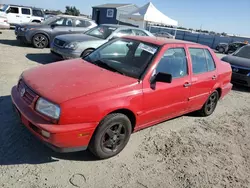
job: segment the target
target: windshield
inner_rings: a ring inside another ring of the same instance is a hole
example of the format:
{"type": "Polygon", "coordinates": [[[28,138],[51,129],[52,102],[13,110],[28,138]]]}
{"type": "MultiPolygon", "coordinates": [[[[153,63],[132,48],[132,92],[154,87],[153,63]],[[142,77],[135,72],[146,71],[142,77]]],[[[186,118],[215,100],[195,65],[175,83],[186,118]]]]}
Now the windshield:
{"type": "Polygon", "coordinates": [[[43,20],[43,24],[48,25],[49,25],[59,19],[60,19],[60,17],[54,16],[52,17],[51,17],[47,19],[44,21],[43,20]]]}
{"type": "Polygon", "coordinates": [[[245,46],[241,48],[233,54],[233,56],[237,56],[238,57],[250,59],[250,46],[248,45],[246,46],[245,46]]]}
{"type": "Polygon", "coordinates": [[[96,37],[101,39],[105,39],[109,37],[117,28],[116,27],[106,26],[98,26],[90,30],[85,33],[87,35],[96,37]]]}
{"type": "Polygon", "coordinates": [[[0,10],[1,11],[5,12],[7,10],[8,6],[9,5],[3,5],[3,6],[0,10]]]}
{"type": "Polygon", "coordinates": [[[159,47],[151,44],[147,44],[142,42],[129,39],[117,39],[107,43],[84,58],[87,61],[96,65],[104,68],[111,71],[116,72],[123,75],[139,79],[141,75],[144,71],[158,50],[159,47]]]}

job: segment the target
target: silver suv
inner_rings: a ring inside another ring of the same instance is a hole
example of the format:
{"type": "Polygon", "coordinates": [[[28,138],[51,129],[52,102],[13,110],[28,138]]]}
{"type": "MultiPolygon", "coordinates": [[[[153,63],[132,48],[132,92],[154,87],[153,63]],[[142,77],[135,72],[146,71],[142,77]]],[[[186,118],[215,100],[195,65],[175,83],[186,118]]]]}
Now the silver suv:
{"type": "Polygon", "coordinates": [[[48,46],[54,39],[56,36],[64,34],[70,34],[83,33],[88,30],[96,26],[95,22],[84,17],[80,17],[65,15],[59,15],[61,16],[56,16],[49,18],[40,24],[36,24],[34,23],[17,25],[15,31],[15,32],[17,39],[24,43],[32,44],[36,48],[44,48],[48,46]]]}

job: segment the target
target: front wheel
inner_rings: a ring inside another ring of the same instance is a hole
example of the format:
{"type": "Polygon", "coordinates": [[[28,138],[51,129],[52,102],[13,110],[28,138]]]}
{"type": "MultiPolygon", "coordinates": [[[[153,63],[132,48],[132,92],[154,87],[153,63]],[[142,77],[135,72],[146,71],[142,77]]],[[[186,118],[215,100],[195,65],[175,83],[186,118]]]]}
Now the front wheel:
{"type": "Polygon", "coordinates": [[[32,42],[34,47],[37,48],[46,48],[48,46],[49,42],[48,38],[43,34],[37,34],[33,37],[32,42]]]}
{"type": "Polygon", "coordinates": [[[104,119],[99,125],[92,138],[89,145],[89,148],[92,153],[100,159],[104,159],[112,157],[116,155],[122,151],[127,144],[129,140],[132,131],[132,127],[131,123],[129,119],[126,115],[118,113],[107,115],[104,119]]]}
{"type": "Polygon", "coordinates": [[[218,91],[214,91],[209,97],[206,102],[203,106],[201,110],[200,111],[201,116],[205,116],[203,117],[209,116],[213,113],[217,105],[219,99],[219,95],[218,91]]]}
{"type": "Polygon", "coordinates": [[[222,47],[220,47],[218,51],[220,52],[218,53],[224,53],[225,51],[226,50],[222,47]]]}
{"type": "Polygon", "coordinates": [[[88,55],[95,50],[92,49],[88,49],[84,51],[81,55],[82,58],[88,55]]]}

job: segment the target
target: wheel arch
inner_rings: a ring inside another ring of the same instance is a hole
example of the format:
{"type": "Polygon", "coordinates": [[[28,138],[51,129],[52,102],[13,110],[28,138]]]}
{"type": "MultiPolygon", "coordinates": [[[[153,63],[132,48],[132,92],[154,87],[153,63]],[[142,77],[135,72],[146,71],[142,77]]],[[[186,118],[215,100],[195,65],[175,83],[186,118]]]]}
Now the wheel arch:
{"type": "Polygon", "coordinates": [[[33,20],[30,22],[37,23],[41,23],[41,21],[39,20],[33,19],[35,20],[33,20]]]}
{"type": "Polygon", "coordinates": [[[91,47],[86,49],[81,53],[81,58],[83,54],[88,50],[94,50],[96,49],[91,47]]]}

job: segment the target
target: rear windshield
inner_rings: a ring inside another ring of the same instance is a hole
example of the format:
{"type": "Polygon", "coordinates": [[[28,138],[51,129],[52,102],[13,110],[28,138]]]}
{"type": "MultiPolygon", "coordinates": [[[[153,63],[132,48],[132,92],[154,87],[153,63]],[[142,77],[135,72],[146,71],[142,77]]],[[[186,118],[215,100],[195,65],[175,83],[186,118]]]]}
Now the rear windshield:
{"type": "Polygon", "coordinates": [[[96,37],[101,39],[105,39],[109,37],[117,28],[116,27],[106,26],[98,26],[86,32],[85,34],[96,37]]]}
{"type": "Polygon", "coordinates": [[[237,56],[238,57],[250,59],[250,46],[248,45],[246,46],[245,46],[240,49],[233,54],[233,56],[237,56]]]}

